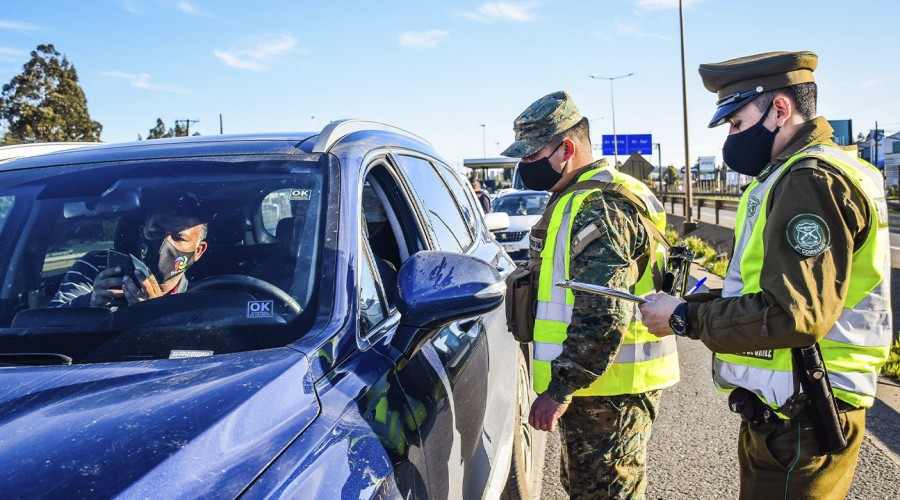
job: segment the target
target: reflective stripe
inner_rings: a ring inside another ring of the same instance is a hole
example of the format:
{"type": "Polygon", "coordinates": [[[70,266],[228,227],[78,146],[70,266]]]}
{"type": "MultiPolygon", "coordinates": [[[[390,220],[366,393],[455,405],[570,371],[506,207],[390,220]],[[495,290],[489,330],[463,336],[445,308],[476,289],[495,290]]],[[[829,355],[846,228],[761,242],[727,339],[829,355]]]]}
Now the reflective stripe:
{"type": "Polygon", "coordinates": [[[563,348],[562,344],[549,343],[545,342],[539,342],[535,341],[533,350],[534,354],[534,359],[541,361],[549,362],[557,358],[562,352],[563,348]]]}
{"type": "Polygon", "coordinates": [[[871,347],[888,345],[891,340],[891,317],[887,312],[888,308],[879,309],[871,307],[872,294],[857,305],[857,309],[843,309],[840,316],[824,338],[846,344],[871,347]]]}
{"type": "Polygon", "coordinates": [[[674,336],[670,336],[658,341],[652,342],[622,345],[613,362],[620,363],[637,363],[662,358],[677,352],[676,342],[674,336]]]}
{"type": "MultiPolygon", "coordinates": [[[[536,319],[555,321],[570,323],[573,310],[573,305],[569,304],[563,304],[552,302],[539,301],[537,304],[536,313],[536,319]]],[[[559,287],[553,287],[559,289],[565,291],[566,290],[559,287]]]]}
{"type": "MultiPolygon", "coordinates": [[[[670,355],[675,354],[677,350],[675,338],[670,336],[660,341],[632,344],[626,344],[622,345],[614,360],[615,363],[630,363],[643,362],[661,358],[670,355]]],[[[563,346],[559,344],[544,342],[534,342],[534,359],[549,362],[557,358],[563,352],[563,346]]]]}
{"type": "MultiPolygon", "coordinates": [[[[775,408],[785,405],[794,394],[794,387],[795,381],[793,371],[778,371],[745,365],[739,365],[725,362],[717,358],[714,361],[714,378],[717,386],[724,389],[744,388],[758,395],[775,408]]],[[[874,397],[877,385],[877,374],[871,373],[845,372],[829,371],[829,379],[833,388],[874,397]]]]}

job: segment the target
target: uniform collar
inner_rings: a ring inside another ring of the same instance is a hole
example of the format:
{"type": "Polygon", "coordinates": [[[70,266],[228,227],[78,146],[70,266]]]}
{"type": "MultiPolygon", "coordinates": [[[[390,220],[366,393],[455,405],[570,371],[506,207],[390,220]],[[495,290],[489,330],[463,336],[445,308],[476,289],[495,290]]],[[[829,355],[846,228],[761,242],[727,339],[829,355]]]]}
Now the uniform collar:
{"type": "Polygon", "coordinates": [[[789,159],[800,152],[818,143],[831,141],[833,137],[833,129],[826,119],[820,116],[813,119],[805,123],[797,132],[792,140],[760,173],[757,177],[758,181],[763,182],[768,176],[789,159]]]}

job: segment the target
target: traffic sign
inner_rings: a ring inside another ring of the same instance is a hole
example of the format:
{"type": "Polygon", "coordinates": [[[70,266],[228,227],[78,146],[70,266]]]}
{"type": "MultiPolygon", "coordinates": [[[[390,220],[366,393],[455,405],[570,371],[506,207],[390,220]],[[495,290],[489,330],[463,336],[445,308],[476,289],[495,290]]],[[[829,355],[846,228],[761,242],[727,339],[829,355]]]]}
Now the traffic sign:
{"type": "MultiPolygon", "coordinates": [[[[617,134],[615,137],[618,144],[618,155],[630,155],[635,152],[645,155],[652,155],[653,144],[651,134],[617,134]]],[[[616,154],[614,146],[613,135],[602,135],[602,155],[612,155],[616,154]]]]}

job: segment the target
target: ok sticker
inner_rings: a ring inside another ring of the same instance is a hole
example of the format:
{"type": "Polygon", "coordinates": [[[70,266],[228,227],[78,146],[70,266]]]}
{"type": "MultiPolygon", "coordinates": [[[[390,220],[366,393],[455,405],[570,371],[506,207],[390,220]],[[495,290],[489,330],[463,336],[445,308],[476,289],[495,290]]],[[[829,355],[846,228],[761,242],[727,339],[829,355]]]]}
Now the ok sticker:
{"type": "Polygon", "coordinates": [[[291,201],[309,201],[311,198],[311,190],[307,189],[291,189],[289,199],[291,201]]]}

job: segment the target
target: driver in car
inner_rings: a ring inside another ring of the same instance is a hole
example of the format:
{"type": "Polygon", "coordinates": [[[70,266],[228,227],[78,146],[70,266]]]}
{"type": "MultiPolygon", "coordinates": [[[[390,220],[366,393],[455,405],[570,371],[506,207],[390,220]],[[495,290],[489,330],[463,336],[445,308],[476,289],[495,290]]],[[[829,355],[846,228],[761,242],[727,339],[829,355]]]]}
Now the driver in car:
{"type": "Polygon", "coordinates": [[[166,295],[186,292],[189,280],[183,275],[206,251],[207,225],[201,215],[196,199],[190,195],[182,195],[167,203],[161,203],[150,210],[139,232],[140,260],[132,266],[110,265],[110,251],[94,251],[86,254],[74,263],[64,277],[57,292],[46,307],[84,306],[109,307],[128,305],[166,295]],[[146,266],[144,270],[140,269],[142,261],[146,266]]]}

